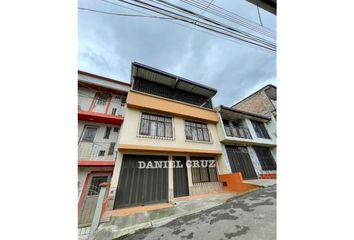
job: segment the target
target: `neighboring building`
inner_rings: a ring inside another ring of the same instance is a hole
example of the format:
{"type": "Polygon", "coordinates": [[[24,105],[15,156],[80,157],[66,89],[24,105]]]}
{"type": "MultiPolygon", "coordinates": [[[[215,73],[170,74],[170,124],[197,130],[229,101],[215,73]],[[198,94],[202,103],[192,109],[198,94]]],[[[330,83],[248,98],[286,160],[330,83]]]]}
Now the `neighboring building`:
{"type": "Polygon", "coordinates": [[[245,98],[232,106],[232,108],[244,111],[263,115],[272,119],[266,124],[271,134],[276,137],[276,130],[277,108],[277,97],[276,90],[277,90],[275,86],[270,84],[264,87],[245,98]]]}
{"type": "Polygon", "coordinates": [[[222,106],[219,107],[215,108],[218,112],[219,122],[217,126],[220,141],[222,144],[224,159],[226,163],[228,172],[232,173],[241,172],[243,179],[247,180],[261,178],[276,178],[276,138],[270,134],[266,124],[271,120],[271,118],[256,114],[242,111],[222,106]]]}
{"type": "Polygon", "coordinates": [[[212,105],[212,97],[216,94],[217,90],[165,72],[134,62],[131,71],[131,89],[128,94],[124,125],[122,125],[118,147],[119,151],[111,184],[107,209],[114,209],[154,203],[167,202],[176,197],[222,191],[217,175],[226,173],[226,165],[222,158],[222,150],[218,137],[216,125],[218,121],[218,116],[212,105]],[[181,168],[148,168],[138,169],[139,161],[146,163],[150,161],[166,161],[170,163],[180,164],[181,168]],[[216,160],[216,167],[199,168],[186,166],[186,160],[193,160],[197,162],[201,160],[212,160],[216,160]]]}
{"type": "Polygon", "coordinates": [[[109,182],[112,176],[117,154],[117,143],[120,131],[120,127],[123,122],[126,105],[126,96],[130,88],[130,84],[99,76],[79,70],[78,75],[78,194],[79,226],[83,227],[91,224],[97,200],[99,184],[103,182],[109,182]]]}

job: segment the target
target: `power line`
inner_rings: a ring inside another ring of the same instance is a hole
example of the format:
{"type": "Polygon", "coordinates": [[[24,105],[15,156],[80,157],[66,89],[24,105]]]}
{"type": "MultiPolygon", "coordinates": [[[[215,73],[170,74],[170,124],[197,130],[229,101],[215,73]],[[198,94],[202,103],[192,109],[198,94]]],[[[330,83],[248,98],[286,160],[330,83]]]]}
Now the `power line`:
{"type": "MultiPolygon", "coordinates": [[[[207,27],[204,27],[197,24],[194,24],[198,27],[204,28],[209,31],[204,31],[200,29],[189,26],[178,22],[172,21],[168,19],[162,19],[164,20],[174,24],[176,24],[183,27],[197,31],[220,38],[236,43],[248,46],[257,49],[261,48],[260,47],[264,50],[274,52],[274,49],[261,47],[256,44],[250,43],[246,41],[241,40],[229,34],[218,31],[214,31],[214,30],[207,27]],[[217,33],[215,34],[211,33],[213,32],[217,33]]],[[[100,0],[106,3],[110,4],[123,8],[139,13],[150,16],[156,16],[130,7],[124,6],[115,2],[113,2],[106,0],[100,0]]],[[[123,1],[121,2],[123,2],[133,6],[141,8],[164,15],[164,14],[157,11],[152,10],[148,8],[141,7],[140,5],[123,1]]],[[[192,23],[193,24],[193,22],[188,22],[187,20],[176,18],[178,17],[170,17],[174,19],[179,20],[188,24],[192,23]]]]}
{"type": "MultiPolygon", "coordinates": [[[[252,25],[260,29],[271,32],[271,33],[275,34],[274,30],[271,29],[264,26],[259,25],[258,23],[252,20],[248,19],[228,10],[216,5],[212,4],[211,5],[208,9],[210,10],[214,9],[216,11],[220,13],[227,14],[228,16],[232,16],[233,18],[245,23],[252,25]]],[[[193,2],[197,4],[203,5],[208,4],[208,2],[204,0],[181,0],[179,1],[186,2],[193,2]]]]}
{"type": "MultiPolygon", "coordinates": [[[[128,2],[124,0],[118,0],[130,5],[138,7],[152,11],[160,14],[166,16],[172,17],[177,19],[197,26],[203,28],[243,41],[275,52],[276,50],[275,44],[266,40],[256,36],[243,31],[239,30],[218,22],[212,19],[201,16],[204,22],[195,23],[195,19],[188,17],[189,16],[179,14],[157,6],[153,5],[137,0],[132,0],[137,3],[128,2]]],[[[194,15],[196,17],[200,16],[200,15],[191,11],[161,0],[159,1],[177,8],[182,11],[186,14],[194,15]]]]}
{"type": "Polygon", "coordinates": [[[261,26],[263,26],[262,19],[261,18],[259,9],[258,0],[256,0],[256,3],[258,15],[261,26]]]}
{"type": "MultiPolygon", "coordinates": [[[[186,14],[192,15],[194,17],[198,17],[208,22],[211,22],[214,26],[211,27],[219,26],[216,28],[222,28],[224,31],[226,27],[226,31],[230,32],[229,30],[233,31],[246,36],[250,39],[260,41],[266,44],[273,44],[259,37],[240,30],[233,28],[222,23],[216,21],[212,19],[208,18],[189,10],[170,3],[162,0],[158,0],[157,2],[160,4],[164,5],[177,10],[186,14]]],[[[144,2],[137,0],[133,0],[133,1],[141,3],[145,5],[152,6],[144,2]]],[[[151,0],[149,1],[155,2],[157,1],[155,0],[151,0]]],[[[185,16],[177,14],[177,15],[185,17],[185,16]]],[[[197,24],[194,21],[193,24],[197,24]]],[[[161,8],[156,7],[160,10],[161,8]]],[[[205,24],[207,23],[202,23],[205,24]]]]}
{"type": "Polygon", "coordinates": [[[134,17],[146,17],[150,18],[167,19],[175,19],[173,18],[168,18],[156,16],[142,15],[126,14],[119,13],[107,12],[93,9],[78,7],[79,10],[84,10],[93,12],[106,14],[109,15],[121,16],[134,17]]]}
{"type": "MultiPolygon", "coordinates": [[[[235,23],[241,26],[264,35],[268,37],[275,38],[275,32],[272,30],[252,21],[234,13],[213,4],[211,4],[209,8],[208,7],[207,12],[224,19],[235,23]]],[[[201,0],[179,0],[181,1],[199,9],[205,9],[205,4],[208,4],[208,2],[201,0]]]]}
{"type": "MultiPolygon", "coordinates": [[[[214,0],[211,0],[207,7],[205,8],[201,14],[202,16],[206,10],[207,10],[214,0]]],[[[200,18],[199,16],[198,19],[197,18],[196,23],[200,18]]]]}

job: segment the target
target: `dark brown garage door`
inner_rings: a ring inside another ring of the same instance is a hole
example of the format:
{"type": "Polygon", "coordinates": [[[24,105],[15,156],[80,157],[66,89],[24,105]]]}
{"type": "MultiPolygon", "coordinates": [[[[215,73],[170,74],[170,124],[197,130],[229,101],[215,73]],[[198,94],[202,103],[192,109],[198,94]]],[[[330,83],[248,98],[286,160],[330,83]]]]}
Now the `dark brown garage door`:
{"type": "Polygon", "coordinates": [[[233,173],[237,172],[241,172],[243,179],[257,179],[257,175],[254,168],[247,149],[246,147],[234,146],[225,146],[229,160],[231,169],[233,173]]]}
{"type": "Polygon", "coordinates": [[[142,205],[163,202],[168,202],[168,168],[139,168],[139,161],[145,162],[146,164],[150,161],[154,163],[154,161],[168,161],[168,156],[154,156],[132,155],[124,155],[120,175],[114,207],[114,209],[126,207],[142,205]]]}

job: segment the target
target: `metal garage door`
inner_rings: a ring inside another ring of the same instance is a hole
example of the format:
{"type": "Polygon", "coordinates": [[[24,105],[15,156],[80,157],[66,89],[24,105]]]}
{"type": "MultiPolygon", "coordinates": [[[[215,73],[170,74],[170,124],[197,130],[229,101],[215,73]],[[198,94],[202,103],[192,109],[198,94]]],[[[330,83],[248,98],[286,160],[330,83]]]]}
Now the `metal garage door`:
{"type": "Polygon", "coordinates": [[[131,206],[135,206],[163,202],[168,202],[168,168],[138,168],[139,164],[138,161],[144,161],[146,164],[150,161],[168,161],[168,156],[154,156],[132,155],[124,155],[120,175],[116,197],[114,207],[114,209],[131,206]]]}
{"type": "Polygon", "coordinates": [[[241,172],[243,179],[257,179],[257,175],[249,155],[246,147],[232,146],[225,146],[229,160],[232,172],[234,173],[237,172],[241,172]]]}

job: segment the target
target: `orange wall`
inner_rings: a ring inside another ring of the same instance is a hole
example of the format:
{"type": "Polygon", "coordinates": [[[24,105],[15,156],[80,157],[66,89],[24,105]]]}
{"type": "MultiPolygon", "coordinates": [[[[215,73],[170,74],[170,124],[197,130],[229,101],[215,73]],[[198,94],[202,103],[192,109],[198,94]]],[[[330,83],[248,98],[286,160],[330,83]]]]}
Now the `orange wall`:
{"type": "Polygon", "coordinates": [[[165,99],[160,97],[129,91],[127,99],[127,105],[131,108],[146,109],[159,112],[168,113],[173,115],[186,117],[188,118],[192,118],[203,121],[214,123],[218,123],[218,118],[216,112],[211,110],[204,109],[187,104],[177,102],[177,101],[165,99]]]}
{"type": "Polygon", "coordinates": [[[251,184],[243,183],[243,179],[241,173],[234,173],[232,174],[225,174],[219,175],[219,180],[221,184],[223,192],[244,192],[257,188],[257,186],[251,184]],[[223,186],[223,182],[227,182],[227,186],[223,186]]]}

